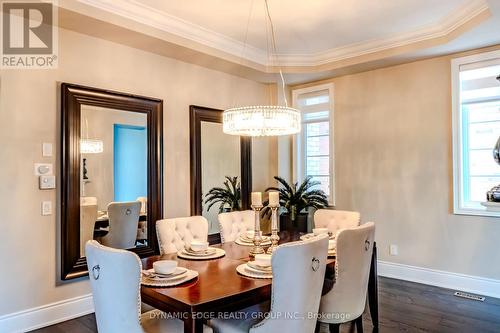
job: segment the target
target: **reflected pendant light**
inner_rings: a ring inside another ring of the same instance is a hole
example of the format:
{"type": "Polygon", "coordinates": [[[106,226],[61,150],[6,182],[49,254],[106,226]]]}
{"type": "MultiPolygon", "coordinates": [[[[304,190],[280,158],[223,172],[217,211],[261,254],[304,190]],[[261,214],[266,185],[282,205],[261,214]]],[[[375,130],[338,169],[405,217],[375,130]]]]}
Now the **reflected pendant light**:
{"type": "Polygon", "coordinates": [[[88,120],[89,119],[85,118],[86,132],[86,138],[80,140],[80,153],[83,154],[95,154],[102,153],[103,151],[103,142],[102,140],[94,139],[89,139],[88,136],[88,120]]]}
{"type": "MultiPolygon", "coordinates": [[[[285,93],[285,83],[281,68],[279,68],[279,72],[283,89],[285,106],[247,106],[228,109],[223,112],[223,132],[227,134],[246,136],[274,136],[295,134],[301,132],[301,115],[299,110],[289,107],[287,101],[285,93]]],[[[276,54],[276,46],[274,28],[269,9],[267,0],[264,0],[266,9],[266,14],[270,25],[272,46],[274,54],[276,54]]]]}

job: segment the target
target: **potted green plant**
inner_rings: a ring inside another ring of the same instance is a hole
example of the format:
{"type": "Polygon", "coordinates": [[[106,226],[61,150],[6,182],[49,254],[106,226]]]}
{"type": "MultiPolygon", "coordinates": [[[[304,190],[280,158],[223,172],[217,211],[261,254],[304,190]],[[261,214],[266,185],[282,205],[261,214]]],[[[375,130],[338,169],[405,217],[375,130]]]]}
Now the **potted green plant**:
{"type": "MultiPolygon", "coordinates": [[[[289,230],[307,232],[307,208],[312,207],[318,209],[328,206],[328,196],[320,189],[313,188],[321,183],[313,180],[309,175],[299,186],[297,182],[291,185],[281,177],[274,176],[280,187],[268,187],[265,192],[274,191],[278,191],[280,195],[280,230],[289,230]]],[[[263,209],[263,214],[269,217],[271,210],[267,207],[263,209]]],[[[264,203],[265,207],[268,203],[267,201],[264,203]]]]}
{"type": "Polygon", "coordinates": [[[224,187],[214,187],[206,194],[205,199],[205,204],[208,204],[207,211],[209,211],[214,205],[219,203],[219,213],[226,211],[237,211],[241,210],[241,191],[240,184],[238,181],[238,177],[233,177],[225,176],[226,180],[224,182],[224,187]]]}

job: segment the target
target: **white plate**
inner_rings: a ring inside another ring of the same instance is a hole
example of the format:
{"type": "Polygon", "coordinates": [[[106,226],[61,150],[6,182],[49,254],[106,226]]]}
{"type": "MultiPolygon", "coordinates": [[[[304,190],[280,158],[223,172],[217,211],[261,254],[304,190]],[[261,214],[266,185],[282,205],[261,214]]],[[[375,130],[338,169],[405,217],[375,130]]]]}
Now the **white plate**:
{"type": "Polygon", "coordinates": [[[262,279],[272,279],[272,274],[268,273],[261,272],[254,270],[251,268],[245,263],[240,265],[239,264],[236,269],[238,273],[244,276],[253,278],[262,279]]]}
{"type": "Polygon", "coordinates": [[[270,266],[265,267],[257,265],[252,261],[248,261],[250,262],[247,262],[248,267],[249,267],[260,272],[267,273],[272,272],[272,267],[270,266]]]}
{"type": "Polygon", "coordinates": [[[184,275],[179,278],[171,279],[151,279],[142,275],[141,280],[141,284],[145,286],[154,287],[169,287],[179,285],[186,282],[190,281],[198,277],[198,272],[193,270],[186,270],[188,271],[184,275]]]}
{"type": "MultiPolygon", "coordinates": [[[[300,240],[304,241],[309,240],[316,237],[318,237],[313,234],[314,233],[310,233],[300,236],[300,240]]],[[[335,239],[335,235],[331,235],[333,236],[329,236],[330,241],[335,239]]]]}
{"type": "Polygon", "coordinates": [[[193,255],[182,250],[177,253],[177,257],[180,258],[190,260],[207,260],[216,259],[225,256],[225,252],[223,249],[217,248],[213,248],[216,250],[214,254],[201,256],[197,255],[193,255]]]}
{"type": "MultiPolygon", "coordinates": [[[[235,240],[235,243],[239,245],[246,246],[253,246],[253,242],[248,242],[244,241],[239,238],[235,240]]],[[[264,240],[261,244],[261,246],[267,246],[271,245],[271,241],[269,240],[265,241],[264,240]]]]}
{"type": "Polygon", "coordinates": [[[212,255],[216,253],[216,248],[210,247],[206,249],[208,250],[202,251],[198,251],[198,252],[188,249],[183,249],[183,252],[186,254],[193,256],[199,256],[201,257],[208,256],[212,255]]]}
{"type": "Polygon", "coordinates": [[[144,270],[143,273],[144,276],[149,278],[156,279],[165,279],[176,278],[181,276],[186,273],[187,273],[188,269],[183,267],[176,267],[175,271],[173,273],[169,274],[160,274],[155,272],[154,269],[144,270]]]}

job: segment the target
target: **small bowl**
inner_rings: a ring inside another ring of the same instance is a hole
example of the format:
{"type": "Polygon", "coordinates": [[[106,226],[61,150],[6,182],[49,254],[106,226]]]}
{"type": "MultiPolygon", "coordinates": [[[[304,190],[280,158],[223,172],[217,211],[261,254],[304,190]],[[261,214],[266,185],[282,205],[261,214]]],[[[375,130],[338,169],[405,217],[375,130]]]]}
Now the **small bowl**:
{"type": "MultiPolygon", "coordinates": [[[[255,234],[255,231],[253,230],[247,230],[246,233],[246,237],[250,239],[253,239],[255,234]]],[[[259,231],[260,236],[262,236],[262,231],[259,231]]]]}
{"type": "Polygon", "coordinates": [[[312,230],[314,235],[317,236],[323,234],[327,234],[328,232],[328,228],[313,228],[312,230]]]}
{"type": "Polygon", "coordinates": [[[191,240],[190,246],[191,250],[195,251],[196,252],[200,251],[204,251],[208,249],[209,244],[207,241],[193,240],[192,242],[191,240]]]}
{"type": "Polygon", "coordinates": [[[271,260],[272,256],[268,254],[258,254],[256,255],[255,256],[255,264],[262,267],[270,267],[271,265],[271,260]]]}
{"type": "Polygon", "coordinates": [[[176,269],[178,264],[177,261],[171,260],[161,260],[153,263],[153,268],[155,272],[156,273],[165,275],[172,274],[176,269]]]}
{"type": "Polygon", "coordinates": [[[336,245],[336,240],[329,240],[328,245],[328,249],[331,250],[335,249],[336,245]]]}

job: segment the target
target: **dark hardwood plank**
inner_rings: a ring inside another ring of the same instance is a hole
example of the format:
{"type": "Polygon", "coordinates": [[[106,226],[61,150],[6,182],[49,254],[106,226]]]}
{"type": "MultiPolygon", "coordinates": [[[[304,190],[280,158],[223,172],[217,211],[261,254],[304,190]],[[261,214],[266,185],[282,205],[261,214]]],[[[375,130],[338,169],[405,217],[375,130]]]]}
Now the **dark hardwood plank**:
{"type": "MultiPolygon", "coordinates": [[[[485,302],[478,302],[455,297],[452,290],[398,280],[380,277],[378,286],[379,298],[379,332],[385,333],[400,332],[478,333],[500,332],[500,299],[486,298],[485,302]]],[[[82,333],[97,332],[94,314],[75,319],[35,331],[39,333],[58,333],[63,332],[82,333]]],[[[363,317],[364,332],[372,332],[373,328],[368,307],[363,317]]],[[[341,333],[354,331],[351,324],[345,324],[341,326],[341,333]]],[[[321,332],[328,332],[322,327],[321,332]]]]}

